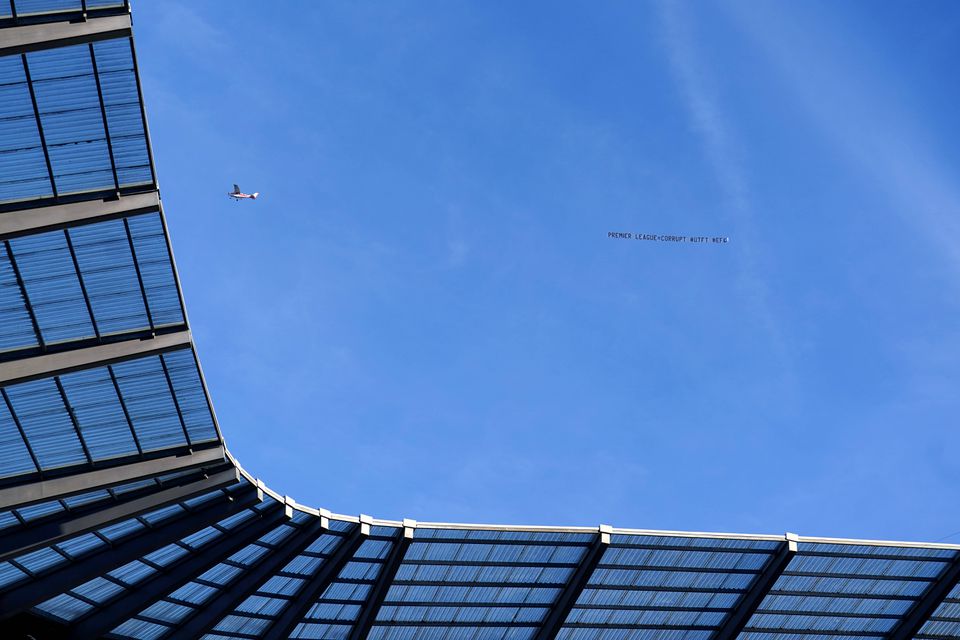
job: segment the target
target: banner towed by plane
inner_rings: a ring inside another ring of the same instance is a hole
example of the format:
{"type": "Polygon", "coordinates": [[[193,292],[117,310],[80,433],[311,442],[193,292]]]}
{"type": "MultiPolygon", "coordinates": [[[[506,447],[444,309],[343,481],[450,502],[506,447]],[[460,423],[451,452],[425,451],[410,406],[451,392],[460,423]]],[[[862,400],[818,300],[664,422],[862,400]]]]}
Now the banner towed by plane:
{"type": "Polygon", "coordinates": [[[704,244],[724,244],[729,243],[729,237],[723,236],[686,236],[659,234],[648,234],[625,232],[619,232],[609,231],[606,236],[611,239],[636,240],[682,243],[682,242],[704,244]]]}

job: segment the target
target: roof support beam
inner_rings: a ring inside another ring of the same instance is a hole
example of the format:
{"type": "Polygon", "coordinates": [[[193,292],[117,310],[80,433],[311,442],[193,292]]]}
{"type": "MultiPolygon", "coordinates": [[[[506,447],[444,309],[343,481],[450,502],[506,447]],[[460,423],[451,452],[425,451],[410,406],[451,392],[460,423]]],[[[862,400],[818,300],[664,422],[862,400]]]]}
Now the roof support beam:
{"type": "Polygon", "coordinates": [[[80,493],[101,489],[153,476],[166,474],[192,468],[217,464],[225,460],[224,448],[221,444],[213,447],[178,456],[169,456],[135,462],[115,467],[94,470],[57,478],[42,480],[27,484],[0,489],[0,509],[23,506],[42,501],[63,498],[80,493]]]}
{"type": "Polygon", "coordinates": [[[278,526],[285,518],[284,510],[278,503],[252,521],[226,534],[209,546],[201,547],[197,552],[164,569],[162,574],[138,585],[136,589],[127,592],[124,596],[112,601],[91,616],[76,622],[69,637],[77,640],[100,637],[143,609],[231,556],[278,526]]]}
{"type": "Polygon", "coordinates": [[[957,552],[953,559],[945,568],[935,582],[931,584],[902,620],[898,623],[890,633],[887,640],[910,640],[916,636],[927,621],[960,580],[960,552],[957,552]]]}
{"type": "Polygon", "coordinates": [[[92,41],[88,46],[94,78],[100,105],[102,124],[104,131],[115,189],[119,195],[120,185],[116,164],[116,160],[111,137],[106,109],[96,55],[92,41]]]}
{"type": "Polygon", "coordinates": [[[82,22],[58,22],[9,27],[3,29],[4,37],[3,43],[0,47],[0,56],[19,54],[40,50],[121,37],[129,37],[132,32],[130,15],[119,15],[92,19],[82,22]]]}
{"type": "Polygon", "coordinates": [[[298,624],[317,600],[335,579],[369,534],[370,525],[361,521],[338,546],[332,556],[326,560],[319,570],[300,591],[288,605],[262,638],[266,640],[282,640],[288,638],[298,624]]]}
{"type": "Polygon", "coordinates": [[[55,595],[139,558],[144,555],[213,524],[257,502],[259,494],[255,487],[248,487],[243,491],[224,499],[213,502],[140,534],[134,534],[108,548],[102,550],[77,562],[68,564],[0,595],[0,619],[10,617],[55,595]]]}
{"type": "Polygon", "coordinates": [[[389,588],[393,581],[406,553],[414,537],[415,521],[409,520],[404,520],[404,526],[398,533],[384,567],[378,576],[375,584],[371,590],[354,626],[348,640],[364,640],[368,637],[378,613],[384,601],[389,588]]]}
{"type": "Polygon", "coordinates": [[[0,537],[0,562],[19,555],[59,542],[70,536],[82,534],[137,515],[239,482],[239,471],[231,467],[208,476],[173,480],[165,486],[156,486],[144,491],[134,492],[106,505],[99,502],[59,514],[53,518],[45,519],[36,524],[0,537]]]}
{"type": "Polygon", "coordinates": [[[611,540],[612,527],[605,525],[601,525],[598,533],[585,554],[576,570],[554,604],[534,640],[555,640],[562,626],[600,561],[611,540]]]}
{"type": "MultiPolygon", "coordinates": [[[[155,331],[155,324],[153,318],[153,313],[150,304],[149,297],[146,292],[146,287],[144,283],[140,266],[140,262],[133,239],[128,219],[124,218],[123,224],[135,271],[140,292],[145,311],[151,331],[155,331]]],[[[172,252],[168,248],[168,252],[171,258],[171,266],[173,263],[172,252]]],[[[169,376],[166,371],[166,367],[164,364],[164,371],[169,383],[169,376]]],[[[181,309],[185,308],[181,298],[181,309]]],[[[185,429],[185,434],[189,442],[189,437],[185,429]]],[[[171,393],[175,396],[171,384],[171,393]]]]}
{"type": "Polygon", "coordinates": [[[150,212],[159,211],[160,207],[159,195],[157,191],[120,196],[113,199],[98,199],[21,209],[0,213],[0,239],[8,239],[22,235],[54,230],[60,230],[81,224],[150,212]]]}
{"type": "Polygon", "coordinates": [[[191,640],[205,636],[224,616],[229,614],[257,588],[304,550],[323,532],[328,523],[327,518],[319,517],[313,521],[302,526],[300,530],[263,558],[259,563],[252,567],[239,578],[226,586],[212,599],[204,603],[202,609],[184,621],[169,638],[191,640]]]}
{"type": "Polygon", "coordinates": [[[763,599],[771,589],[797,552],[797,535],[788,533],[785,540],[775,554],[771,558],[763,570],[755,579],[740,601],[711,638],[711,640],[735,640],[748,623],[750,619],[759,607],[763,599]]]}
{"type": "Polygon", "coordinates": [[[192,337],[188,329],[159,335],[149,339],[129,340],[37,356],[29,358],[0,363],[0,386],[6,386],[37,379],[50,377],[88,368],[107,365],[135,358],[159,354],[190,346],[192,337]]]}
{"type": "Polygon", "coordinates": [[[43,335],[38,323],[35,311],[29,297],[29,293],[27,290],[10,242],[4,241],[4,249],[17,283],[20,293],[22,299],[26,308],[37,342],[42,350],[45,346],[43,335]]]}
{"type": "Polygon", "coordinates": [[[27,87],[31,99],[38,135],[41,145],[48,173],[52,194],[55,199],[59,196],[54,172],[52,166],[49,150],[44,132],[41,114],[39,108],[26,54],[22,52],[21,57],[21,62],[27,87]]]}

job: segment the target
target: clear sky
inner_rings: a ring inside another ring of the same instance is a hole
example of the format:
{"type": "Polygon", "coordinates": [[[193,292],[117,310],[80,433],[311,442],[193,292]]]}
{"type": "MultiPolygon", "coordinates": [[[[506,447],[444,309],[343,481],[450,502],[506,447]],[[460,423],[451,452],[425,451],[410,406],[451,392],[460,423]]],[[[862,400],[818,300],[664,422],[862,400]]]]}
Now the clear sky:
{"type": "Polygon", "coordinates": [[[960,2],[517,2],[135,2],[135,35],[161,189],[195,338],[227,444],[248,470],[300,502],[342,513],[436,521],[578,525],[935,540],[960,532],[960,429],[960,2]],[[726,246],[608,239],[607,232],[729,236],[726,246]],[[235,204],[224,195],[235,181],[262,198],[235,204]]]}

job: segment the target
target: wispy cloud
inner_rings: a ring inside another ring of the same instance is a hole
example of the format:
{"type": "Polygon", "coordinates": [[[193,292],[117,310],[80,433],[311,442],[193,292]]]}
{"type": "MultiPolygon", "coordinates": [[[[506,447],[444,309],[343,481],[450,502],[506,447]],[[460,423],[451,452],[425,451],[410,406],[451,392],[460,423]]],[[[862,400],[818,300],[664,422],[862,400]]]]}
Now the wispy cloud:
{"type": "Polygon", "coordinates": [[[211,55],[221,57],[230,52],[229,41],[224,32],[203,18],[195,8],[179,2],[169,2],[164,4],[157,17],[160,30],[177,36],[168,39],[168,44],[171,48],[179,51],[201,64],[212,64],[211,55]]]}
{"type": "Polygon", "coordinates": [[[670,67],[693,128],[700,137],[705,155],[723,196],[723,210],[731,223],[740,269],[740,287],[747,300],[754,319],[765,332],[784,374],[792,379],[792,363],[780,323],[772,308],[768,283],[760,274],[765,273],[763,257],[758,254],[752,199],[741,147],[733,127],[722,111],[716,89],[716,82],[696,45],[692,19],[681,2],[674,0],[662,0],[658,5],[663,43],[670,67]]]}
{"type": "Polygon", "coordinates": [[[858,49],[858,34],[845,32],[821,17],[806,16],[794,6],[747,3],[732,3],[728,10],[737,25],[760,50],[763,58],[771,63],[785,85],[840,154],[896,206],[908,227],[924,235],[960,277],[960,243],[955,242],[960,230],[960,192],[956,171],[939,157],[921,120],[904,98],[909,93],[903,81],[900,87],[887,59],[858,49]]]}

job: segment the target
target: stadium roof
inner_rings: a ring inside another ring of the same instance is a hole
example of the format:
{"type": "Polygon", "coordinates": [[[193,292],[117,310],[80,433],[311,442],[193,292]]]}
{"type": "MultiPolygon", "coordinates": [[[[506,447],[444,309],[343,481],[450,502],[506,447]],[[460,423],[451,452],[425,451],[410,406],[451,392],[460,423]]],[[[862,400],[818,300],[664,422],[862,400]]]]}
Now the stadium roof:
{"type": "Polygon", "coordinates": [[[742,535],[634,530],[608,527],[526,527],[389,521],[312,509],[274,492],[245,471],[225,448],[192,342],[157,187],[126,2],[106,0],[6,0],[0,7],[0,622],[5,638],[306,638],[346,640],[727,640],[960,638],[960,545],[822,539],[790,535],[742,535]]]}

